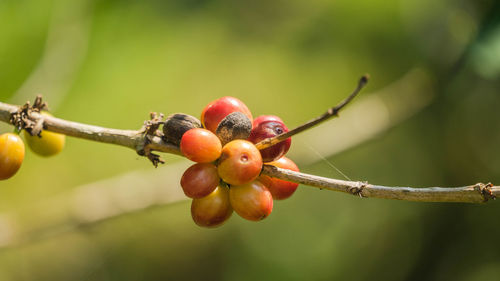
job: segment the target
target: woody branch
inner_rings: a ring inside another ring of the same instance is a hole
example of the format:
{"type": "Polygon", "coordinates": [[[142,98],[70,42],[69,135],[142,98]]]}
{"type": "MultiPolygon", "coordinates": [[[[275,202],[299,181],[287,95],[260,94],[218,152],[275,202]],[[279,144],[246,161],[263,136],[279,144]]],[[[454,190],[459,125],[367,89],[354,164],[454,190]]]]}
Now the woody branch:
{"type": "MultiPolygon", "coordinates": [[[[448,202],[481,203],[495,198],[500,195],[500,186],[495,186],[490,183],[482,183],[461,187],[432,187],[424,188],[402,187],[394,187],[375,185],[359,181],[346,181],[322,177],[283,169],[268,165],[263,165],[262,174],[281,179],[327,190],[345,192],[361,197],[366,197],[424,202],[448,202]]],[[[43,115],[36,111],[32,111],[25,117],[34,124],[40,124],[42,129],[70,136],[98,142],[119,145],[133,149],[139,154],[144,155],[144,151],[155,151],[173,154],[182,155],[177,145],[164,141],[160,136],[150,132],[144,127],[138,130],[124,130],[95,126],[43,115]]],[[[332,117],[337,116],[339,111],[347,105],[359,92],[367,82],[368,76],[364,75],[360,80],[356,88],[351,95],[319,117],[308,122],[286,133],[264,140],[256,145],[259,149],[263,149],[273,144],[277,143],[327,120],[332,117]]],[[[12,117],[27,106],[18,106],[0,102],[0,121],[13,124],[12,117]]]]}

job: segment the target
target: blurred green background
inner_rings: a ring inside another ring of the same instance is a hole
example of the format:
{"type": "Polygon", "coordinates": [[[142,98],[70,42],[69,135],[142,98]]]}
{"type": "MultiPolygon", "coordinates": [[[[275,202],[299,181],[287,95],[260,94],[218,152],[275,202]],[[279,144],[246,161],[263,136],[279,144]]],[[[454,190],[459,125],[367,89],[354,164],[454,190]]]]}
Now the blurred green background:
{"type": "MultiPolygon", "coordinates": [[[[352,179],[397,186],[459,186],[483,182],[500,183],[500,5],[498,1],[369,0],[365,1],[278,0],[274,1],[183,0],[162,1],[0,0],[0,101],[21,104],[42,92],[56,117],[113,128],[138,129],[151,111],[198,115],[208,102],[224,95],[234,96],[244,101],[255,115],[277,114],[292,128],[318,115],[347,95],[364,72],[372,74],[369,86],[341,117],[328,123],[347,124],[343,130],[328,130],[325,123],[294,142],[290,153],[303,172],[343,179],[332,164],[352,179]],[[364,100],[377,99],[381,108],[355,106],[364,100]],[[343,142],[352,143],[332,151],[327,148],[343,142]],[[370,136],[351,132],[357,128],[358,132],[374,131],[370,136]]],[[[179,157],[166,155],[167,164],[156,169],[145,159],[125,148],[69,138],[63,154],[46,159],[27,152],[25,162],[15,178],[0,182],[0,280],[438,280],[497,280],[500,275],[500,248],[495,239],[500,236],[500,201],[483,205],[420,203],[367,199],[300,186],[293,198],[275,203],[272,215],[258,224],[242,220],[236,214],[220,229],[201,229],[190,218],[190,202],[183,197],[178,181],[187,163],[179,157]]],[[[13,129],[1,123],[0,133],[13,129]]]]}

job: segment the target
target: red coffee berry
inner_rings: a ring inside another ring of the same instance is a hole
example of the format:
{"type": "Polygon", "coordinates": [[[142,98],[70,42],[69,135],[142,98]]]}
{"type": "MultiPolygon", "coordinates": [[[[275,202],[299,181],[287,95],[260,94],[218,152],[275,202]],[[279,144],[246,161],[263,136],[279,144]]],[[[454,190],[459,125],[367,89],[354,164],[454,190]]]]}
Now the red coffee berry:
{"type": "MultiPolygon", "coordinates": [[[[257,143],[267,138],[273,137],[280,134],[288,132],[288,128],[280,121],[279,117],[267,115],[265,119],[261,117],[256,118],[260,122],[254,122],[254,126],[252,130],[248,139],[250,141],[253,143],[257,143]]],[[[288,139],[260,151],[262,156],[263,162],[270,162],[278,159],[285,155],[288,151],[291,145],[291,138],[288,139]]]]}
{"type": "Polygon", "coordinates": [[[221,153],[222,147],[220,141],[215,134],[205,129],[199,128],[193,128],[184,133],[182,137],[180,145],[180,149],[184,156],[191,160],[195,162],[202,163],[207,163],[212,162],[218,159],[221,153]]]}
{"type": "Polygon", "coordinates": [[[216,132],[217,127],[222,120],[228,115],[234,112],[240,112],[246,115],[251,121],[253,120],[251,112],[245,104],[237,98],[226,96],[213,101],[206,106],[203,110],[201,116],[201,121],[204,127],[214,133],[216,132]]]}
{"type": "Polygon", "coordinates": [[[238,186],[231,186],[229,193],[230,202],[234,210],[243,218],[253,221],[258,221],[265,218],[272,212],[273,204],[273,199],[269,190],[259,181],[254,181],[252,182],[238,186]]]}
{"type": "MultiPolygon", "coordinates": [[[[299,184],[282,180],[280,179],[270,177],[266,175],[262,175],[257,179],[261,182],[268,188],[272,195],[273,199],[279,199],[277,200],[285,199],[289,197],[294,193],[297,188],[299,184]]],[[[267,163],[266,164],[272,165],[281,168],[299,172],[299,169],[293,161],[286,157],[279,158],[279,160],[267,163]]]]}
{"type": "Polygon", "coordinates": [[[193,199],[191,206],[191,214],[194,221],[197,225],[204,227],[215,227],[220,225],[226,221],[231,215],[233,211],[229,199],[229,192],[227,188],[219,186],[211,193],[207,197],[193,199]]]}
{"type": "Polygon", "coordinates": [[[263,115],[259,116],[253,120],[253,127],[257,127],[260,123],[270,121],[277,121],[283,123],[282,119],[280,117],[273,115],[263,115]]]}
{"type": "Polygon", "coordinates": [[[193,198],[199,198],[204,197],[208,195],[215,190],[218,185],[220,181],[217,170],[216,166],[210,163],[198,163],[193,165],[186,170],[182,176],[180,183],[186,196],[193,198]]]}

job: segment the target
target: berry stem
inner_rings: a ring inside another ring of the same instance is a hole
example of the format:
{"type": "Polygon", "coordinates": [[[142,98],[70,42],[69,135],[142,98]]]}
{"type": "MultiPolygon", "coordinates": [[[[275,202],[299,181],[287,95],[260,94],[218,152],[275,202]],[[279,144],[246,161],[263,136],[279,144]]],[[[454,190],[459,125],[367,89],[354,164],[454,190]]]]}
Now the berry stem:
{"type": "Polygon", "coordinates": [[[369,78],[369,74],[365,74],[365,75],[361,77],[356,88],[351,94],[338,104],[333,107],[328,109],[325,113],[320,116],[305,123],[287,132],[270,138],[265,139],[256,144],[256,147],[260,150],[262,150],[285,140],[292,136],[302,132],[315,126],[333,117],[338,116],[338,112],[346,106],[349,102],[353,100],[356,96],[367,83],[369,78]]]}

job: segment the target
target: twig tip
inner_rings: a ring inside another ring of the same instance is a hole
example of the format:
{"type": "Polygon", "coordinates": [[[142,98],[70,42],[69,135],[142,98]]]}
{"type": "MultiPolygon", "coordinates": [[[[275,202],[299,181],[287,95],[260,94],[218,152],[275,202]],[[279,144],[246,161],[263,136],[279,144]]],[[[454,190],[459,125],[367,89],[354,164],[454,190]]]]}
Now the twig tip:
{"type": "Polygon", "coordinates": [[[360,80],[360,83],[364,84],[367,83],[370,78],[370,76],[367,72],[367,74],[363,75],[360,80]]]}

